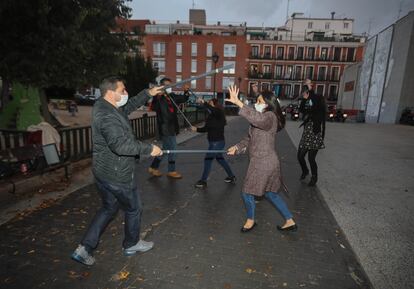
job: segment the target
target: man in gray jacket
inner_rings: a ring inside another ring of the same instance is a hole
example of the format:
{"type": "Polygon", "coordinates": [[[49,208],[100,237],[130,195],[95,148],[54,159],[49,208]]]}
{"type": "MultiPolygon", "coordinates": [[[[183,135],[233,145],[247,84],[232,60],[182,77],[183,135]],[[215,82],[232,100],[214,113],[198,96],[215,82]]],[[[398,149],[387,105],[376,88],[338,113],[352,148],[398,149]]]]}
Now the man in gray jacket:
{"type": "Polygon", "coordinates": [[[97,100],[93,108],[92,126],[93,160],[92,170],[95,177],[97,187],[103,203],[102,208],[97,212],[79,245],[72,255],[73,259],[86,265],[92,265],[96,262],[91,252],[98,246],[99,238],[120,207],[125,213],[125,234],[123,244],[124,254],[128,256],[136,253],[150,250],[153,246],[153,242],[148,242],[139,239],[140,233],[140,223],[142,208],[135,175],[135,157],[141,155],[161,156],[163,151],[157,146],[140,142],[133,133],[128,116],[132,112],[146,103],[149,99],[162,91],[162,87],[155,87],[151,89],[142,91],[136,96],[129,99],[123,81],[115,76],[103,80],[100,87],[102,97],[97,100]]]}

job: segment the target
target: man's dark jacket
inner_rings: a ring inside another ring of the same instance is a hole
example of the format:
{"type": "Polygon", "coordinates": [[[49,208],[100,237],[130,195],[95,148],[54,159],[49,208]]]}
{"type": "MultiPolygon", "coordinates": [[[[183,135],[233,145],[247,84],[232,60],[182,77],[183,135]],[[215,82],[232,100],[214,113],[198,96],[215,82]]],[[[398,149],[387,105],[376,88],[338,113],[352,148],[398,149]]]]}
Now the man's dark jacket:
{"type": "Polygon", "coordinates": [[[177,114],[177,109],[172,101],[168,102],[167,97],[170,97],[177,105],[183,103],[187,102],[190,95],[189,92],[186,92],[182,95],[178,95],[171,92],[168,96],[164,95],[156,96],[154,97],[151,105],[151,109],[156,112],[157,118],[157,123],[160,136],[176,136],[179,132],[179,126],[177,114]]]}
{"type": "Polygon", "coordinates": [[[100,179],[112,183],[130,185],[134,186],[135,157],[142,154],[150,154],[152,150],[152,145],[141,142],[137,139],[131,127],[128,115],[132,112],[146,103],[151,98],[147,90],[143,90],[136,96],[129,99],[126,105],[116,108],[102,97],[97,100],[93,108],[92,117],[93,166],[92,169],[95,176],[100,179]]]}
{"type": "Polygon", "coordinates": [[[223,109],[211,106],[206,103],[204,104],[209,114],[205,122],[205,127],[197,128],[197,132],[204,133],[202,132],[207,132],[207,139],[212,142],[224,141],[224,127],[226,124],[226,120],[225,115],[223,109]]]}

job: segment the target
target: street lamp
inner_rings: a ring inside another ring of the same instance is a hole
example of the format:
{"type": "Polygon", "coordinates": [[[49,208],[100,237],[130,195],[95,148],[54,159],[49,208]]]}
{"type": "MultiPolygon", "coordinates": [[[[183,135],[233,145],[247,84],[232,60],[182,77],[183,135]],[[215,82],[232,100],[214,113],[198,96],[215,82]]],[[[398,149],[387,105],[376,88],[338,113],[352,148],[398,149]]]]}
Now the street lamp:
{"type": "MultiPolygon", "coordinates": [[[[214,71],[216,68],[216,66],[219,59],[219,54],[218,56],[217,52],[214,52],[212,56],[212,60],[214,64],[214,71]]],[[[213,84],[214,94],[214,98],[216,98],[216,74],[215,72],[214,77],[213,84]]]]}

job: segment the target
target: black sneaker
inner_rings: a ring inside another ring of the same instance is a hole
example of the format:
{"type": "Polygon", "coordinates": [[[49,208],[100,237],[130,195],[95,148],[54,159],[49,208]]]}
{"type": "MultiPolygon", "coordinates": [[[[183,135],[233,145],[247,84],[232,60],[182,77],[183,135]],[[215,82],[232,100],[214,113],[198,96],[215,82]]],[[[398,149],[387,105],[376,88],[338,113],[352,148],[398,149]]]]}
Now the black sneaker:
{"type": "Polygon", "coordinates": [[[236,181],[236,177],[234,176],[230,177],[227,177],[223,180],[227,183],[233,183],[233,185],[236,181]]]}
{"type": "Polygon", "coordinates": [[[195,187],[199,188],[203,188],[207,187],[207,182],[202,180],[199,180],[195,185],[195,187]]]}

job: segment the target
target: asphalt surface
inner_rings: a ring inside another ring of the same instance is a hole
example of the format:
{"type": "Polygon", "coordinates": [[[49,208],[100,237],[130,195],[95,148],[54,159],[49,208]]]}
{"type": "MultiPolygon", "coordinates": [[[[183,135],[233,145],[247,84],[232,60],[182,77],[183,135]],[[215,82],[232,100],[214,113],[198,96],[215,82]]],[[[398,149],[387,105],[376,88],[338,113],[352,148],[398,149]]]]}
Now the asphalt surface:
{"type": "MultiPolygon", "coordinates": [[[[224,183],[225,172],[215,163],[206,189],[195,189],[193,185],[201,176],[203,155],[181,155],[177,161],[177,168],[185,177],[180,180],[170,180],[166,177],[156,178],[150,177],[146,171],[150,160],[145,160],[137,167],[144,209],[142,221],[142,233],[146,240],[155,241],[154,249],[146,253],[130,257],[123,257],[121,247],[123,235],[122,211],[107,228],[95,253],[96,264],[89,268],[71,260],[70,255],[76,247],[91,219],[101,204],[94,185],[87,186],[56,202],[46,202],[39,208],[0,226],[0,288],[225,288],[372,288],[353,251],[317,188],[311,188],[297,180],[300,174],[296,158],[296,150],[285,131],[279,134],[277,145],[285,182],[289,188],[289,194],[283,194],[299,226],[298,232],[280,234],[275,226],[283,223],[281,216],[266,200],[258,200],[256,219],[259,225],[249,233],[244,234],[239,231],[246,220],[240,192],[248,161],[246,156],[230,157],[229,161],[238,179],[236,185],[224,183]]],[[[234,144],[247,133],[247,123],[241,119],[230,122],[226,131],[227,146],[234,144]]],[[[207,147],[206,137],[202,135],[180,145],[179,149],[201,149],[207,147]]],[[[165,161],[162,166],[165,172],[166,165],[165,161]]]]}

